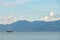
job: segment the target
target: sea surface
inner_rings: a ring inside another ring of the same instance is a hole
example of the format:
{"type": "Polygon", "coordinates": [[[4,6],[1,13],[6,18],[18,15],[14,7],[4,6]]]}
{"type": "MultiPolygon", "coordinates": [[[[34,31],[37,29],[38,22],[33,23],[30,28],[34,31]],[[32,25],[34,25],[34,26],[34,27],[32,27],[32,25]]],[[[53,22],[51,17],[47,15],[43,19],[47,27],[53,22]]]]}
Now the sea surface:
{"type": "Polygon", "coordinates": [[[10,33],[4,32],[0,32],[0,40],[60,40],[60,32],[14,32],[10,33]]]}

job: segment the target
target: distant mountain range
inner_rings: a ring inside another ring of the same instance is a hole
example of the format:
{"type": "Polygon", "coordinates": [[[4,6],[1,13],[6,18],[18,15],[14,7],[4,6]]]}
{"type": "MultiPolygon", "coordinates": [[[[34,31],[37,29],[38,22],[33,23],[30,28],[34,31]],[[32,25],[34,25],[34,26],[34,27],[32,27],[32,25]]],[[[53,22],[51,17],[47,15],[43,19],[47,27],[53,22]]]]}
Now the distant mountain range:
{"type": "Polygon", "coordinates": [[[45,31],[43,32],[47,31],[60,32],[60,20],[48,22],[44,21],[35,21],[31,22],[24,20],[19,20],[21,21],[17,21],[11,24],[7,24],[7,25],[0,24],[0,32],[4,32],[8,30],[9,27],[11,29],[15,32],[24,32],[22,31],[27,32],[41,32],[45,31]]]}

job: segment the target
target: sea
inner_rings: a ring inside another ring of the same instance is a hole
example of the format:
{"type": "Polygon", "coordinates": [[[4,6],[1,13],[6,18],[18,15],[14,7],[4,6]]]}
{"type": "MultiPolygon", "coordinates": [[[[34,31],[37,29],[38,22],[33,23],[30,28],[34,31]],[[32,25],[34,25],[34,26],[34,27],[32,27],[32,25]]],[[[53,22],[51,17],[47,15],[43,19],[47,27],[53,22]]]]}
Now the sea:
{"type": "Polygon", "coordinates": [[[0,40],[60,40],[60,32],[0,32],[0,40]]]}

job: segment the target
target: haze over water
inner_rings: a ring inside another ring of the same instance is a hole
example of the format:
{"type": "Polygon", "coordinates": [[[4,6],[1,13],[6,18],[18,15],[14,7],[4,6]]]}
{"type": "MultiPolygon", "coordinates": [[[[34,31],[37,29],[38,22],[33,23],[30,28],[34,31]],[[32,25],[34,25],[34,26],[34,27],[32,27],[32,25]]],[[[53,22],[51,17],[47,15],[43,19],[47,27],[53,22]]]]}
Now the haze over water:
{"type": "Polygon", "coordinates": [[[0,33],[0,40],[60,40],[60,33],[56,32],[16,32],[12,33],[0,33]]]}

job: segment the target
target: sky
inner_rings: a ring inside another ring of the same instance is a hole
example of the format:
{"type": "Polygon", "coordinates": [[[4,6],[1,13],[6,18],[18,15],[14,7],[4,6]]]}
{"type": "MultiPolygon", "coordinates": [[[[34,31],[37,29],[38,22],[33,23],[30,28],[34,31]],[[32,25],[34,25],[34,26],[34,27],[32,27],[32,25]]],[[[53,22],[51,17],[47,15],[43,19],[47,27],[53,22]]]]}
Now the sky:
{"type": "Polygon", "coordinates": [[[59,17],[60,17],[60,0],[0,0],[0,19],[2,17],[6,18],[5,17],[11,16],[12,18],[12,16],[17,18],[17,19],[30,20],[30,21],[35,20],[40,20],[41,18],[46,16],[50,14],[51,11],[55,12],[56,16],[59,17]]]}

